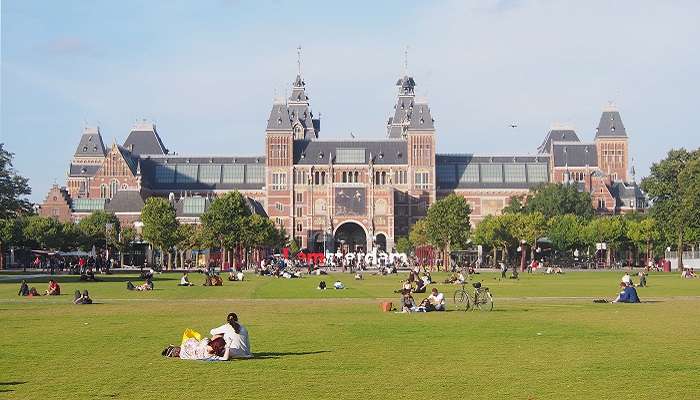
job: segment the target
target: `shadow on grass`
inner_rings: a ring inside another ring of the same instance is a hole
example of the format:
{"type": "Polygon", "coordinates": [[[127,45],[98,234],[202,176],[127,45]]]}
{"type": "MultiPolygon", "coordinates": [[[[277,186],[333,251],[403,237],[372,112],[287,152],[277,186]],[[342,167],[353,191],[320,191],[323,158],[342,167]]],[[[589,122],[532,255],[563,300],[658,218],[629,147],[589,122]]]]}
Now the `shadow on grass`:
{"type": "Polygon", "coordinates": [[[28,383],[25,381],[17,381],[1,382],[0,380],[0,386],[4,386],[17,385],[28,383]]]}
{"type": "Polygon", "coordinates": [[[275,359],[282,358],[288,356],[297,356],[318,354],[331,352],[327,350],[322,350],[318,351],[298,352],[265,352],[253,353],[253,357],[247,360],[266,359],[275,359]]]}

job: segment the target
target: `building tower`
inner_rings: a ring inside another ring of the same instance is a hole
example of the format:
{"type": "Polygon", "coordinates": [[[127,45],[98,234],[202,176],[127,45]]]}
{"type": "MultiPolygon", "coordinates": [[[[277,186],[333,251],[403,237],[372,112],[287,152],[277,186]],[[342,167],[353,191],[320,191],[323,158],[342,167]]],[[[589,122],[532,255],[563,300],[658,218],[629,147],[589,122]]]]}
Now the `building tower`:
{"type": "Polygon", "coordinates": [[[627,181],[628,161],[628,137],[620,116],[619,111],[611,102],[603,111],[596,131],[595,140],[598,158],[598,165],[599,169],[609,176],[612,181],[627,181]]]}
{"type": "Polygon", "coordinates": [[[89,190],[91,181],[95,173],[105,158],[107,152],[105,148],[99,127],[85,127],[69,168],[67,183],[70,196],[74,198],[89,197],[89,190]]]}

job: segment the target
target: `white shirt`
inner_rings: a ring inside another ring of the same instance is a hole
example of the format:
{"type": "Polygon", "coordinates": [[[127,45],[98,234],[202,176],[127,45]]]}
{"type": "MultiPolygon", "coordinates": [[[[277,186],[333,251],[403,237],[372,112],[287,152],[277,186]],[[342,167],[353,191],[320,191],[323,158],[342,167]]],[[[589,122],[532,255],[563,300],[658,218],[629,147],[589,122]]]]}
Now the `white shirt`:
{"type": "Polygon", "coordinates": [[[439,293],[436,295],[431,294],[428,298],[431,304],[436,305],[443,305],[445,304],[444,295],[443,293],[439,293]]]}
{"type": "Polygon", "coordinates": [[[189,283],[187,276],[182,275],[180,284],[183,285],[188,285],[189,283]]]}
{"type": "Polygon", "coordinates": [[[240,333],[236,333],[232,326],[228,323],[213,329],[209,332],[212,336],[222,334],[229,348],[229,358],[244,357],[252,357],[247,329],[242,325],[240,325],[240,333]]]}
{"type": "Polygon", "coordinates": [[[344,286],[341,281],[336,281],[334,284],[335,289],[343,289],[344,287],[344,286]]]}
{"type": "Polygon", "coordinates": [[[629,285],[631,281],[630,275],[626,274],[622,277],[622,282],[629,285]]]}

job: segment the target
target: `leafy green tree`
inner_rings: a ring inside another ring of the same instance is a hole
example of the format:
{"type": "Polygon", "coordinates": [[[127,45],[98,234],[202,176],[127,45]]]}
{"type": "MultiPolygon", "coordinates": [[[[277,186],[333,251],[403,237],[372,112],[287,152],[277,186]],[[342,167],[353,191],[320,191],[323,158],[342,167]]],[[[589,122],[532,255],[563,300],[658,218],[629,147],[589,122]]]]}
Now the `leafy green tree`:
{"type": "Polygon", "coordinates": [[[520,262],[521,271],[525,265],[525,257],[526,252],[525,245],[530,246],[531,258],[534,258],[534,252],[537,246],[537,241],[544,233],[546,229],[546,221],[544,216],[539,212],[535,211],[527,214],[515,214],[515,217],[513,221],[511,235],[522,243],[522,247],[520,262]]]}
{"type": "MultiPolygon", "coordinates": [[[[170,255],[170,251],[177,242],[177,235],[178,223],[176,217],[176,212],[172,204],[166,199],[158,197],[149,197],[141,213],[141,219],[144,225],[142,232],[144,238],[155,247],[159,248],[162,255],[164,250],[170,255]]],[[[172,268],[172,257],[168,256],[168,268],[172,268]]]]}
{"type": "Polygon", "coordinates": [[[648,261],[653,255],[652,251],[654,243],[660,240],[661,236],[661,233],[658,227],[657,221],[652,217],[648,217],[637,221],[632,221],[627,223],[627,235],[638,248],[645,246],[645,257],[648,261]]]}
{"type": "Polygon", "coordinates": [[[700,221],[698,221],[700,210],[697,204],[697,199],[700,195],[698,187],[697,161],[700,157],[700,148],[690,152],[684,149],[670,151],[665,159],[653,164],[650,171],[650,175],[642,180],[641,187],[646,193],[653,204],[650,213],[656,220],[662,231],[664,243],[670,244],[674,242],[677,246],[679,255],[679,268],[683,267],[682,253],[686,243],[696,240],[700,240],[700,221]]]}
{"type": "Polygon", "coordinates": [[[582,232],[585,225],[584,221],[576,215],[569,214],[555,216],[549,219],[547,227],[547,236],[552,242],[554,248],[560,251],[568,251],[583,246],[585,242],[582,236],[582,232]]]}
{"type": "Polygon", "coordinates": [[[32,193],[28,183],[28,179],[17,174],[13,167],[12,161],[14,154],[4,149],[4,143],[0,143],[0,219],[10,219],[15,218],[21,215],[32,213],[32,204],[25,198],[32,193]]]}
{"type": "Polygon", "coordinates": [[[87,239],[84,234],[79,225],[71,222],[65,222],[61,224],[60,243],[60,249],[65,251],[69,251],[77,249],[85,248],[87,239]]]}
{"type": "Polygon", "coordinates": [[[176,236],[177,241],[176,244],[180,268],[184,268],[184,262],[186,252],[199,248],[199,236],[197,230],[203,228],[199,228],[195,225],[191,224],[181,224],[177,227],[176,236]]]}
{"type": "Polygon", "coordinates": [[[445,268],[448,268],[449,262],[449,255],[451,250],[465,248],[468,244],[470,228],[470,206],[462,196],[452,194],[433,203],[428,210],[426,218],[426,232],[429,242],[437,248],[440,249],[443,254],[445,268]]]}
{"type": "Polygon", "coordinates": [[[243,196],[239,192],[236,191],[225,194],[215,199],[210,206],[200,218],[205,228],[222,248],[238,249],[239,245],[243,243],[245,232],[245,227],[251,212],[243,196]]]}
{"type": "Polygon", "coordinates": [[[92,213],[88,216],[80,220],[78,225],[82,233],[85,240],[82,244],[85,250],[89,250],[94,246],[97,248],[104,248],[115,243],[120,229],[120,223],[118,219],[114,214],[99,210],[92,213]]]}
{"type": "Polygon", "coordinates": [[[426,230],[427,223],[425,217],[415,222],[411,229],[409,233],[409,241],[414,247],[418,247],[423,246],[429,244],[429,242],[426,230]]]}
{"type": "Polygon", "coordinates": [[[408,237],[404,236],[402,236],[397,238],[396,242],[396,246],[395,246],[398,253],[410,254],[413,249],[413,245],[408,237]]]}
{"type": "Polygon", "coordinates": [[[540,212],[545,218],[549,219],[556,215],[573,214],[579,217],[587,220],[593,217],[594,211],[592,205],[590,194],[585,192],[579,192],[575,185],[557,184],[550,183],[538,186],[531,190],[524,207],[524,211],[529,213],[534,212],[540,212]]]}
{"type": "Polygon", "coordinates": [[[485,248],[493,251],[493,256],[491,260],[492,266],[496,261],[497,255],[496,253],[498,246],[496,242],[496,238],[499,221],[497,216],[489,215],[477,224],[475,229],[471,235],[472,242],[485,248]]]}
{"type": "Polygon", "coordinates": [[[513,214],[517,213],[521,213],[525,211],[524,196],[512,196],[509,200],[508,204],[503,208],[502,213],[509,213],[513,214]]]}
{"type": "Polygon", "coordinates": [[[23,235],[28,241],[31,246],[40,248],[41,249],[53,250],[60,249],[62,242],[62,224],[55,219],[36,215],[34,215],[27,218],[23,228],[23,235]]]}
{"type": "Polygon", "coordinates": [[[611,262],[611,257],[613,253],[620,248],[621,244],[626,240],[626,235],[627,229],[625,225],[625,219],[620,216],[603,216],[590,221],[584,230],[584,236],[589,245],[593,245],[596,243],[606,243],[607,248],[606,255],[606,262],[609,266],[611,262]]]}
{"type": "Polygon", "coordinates": [[[124,264],[125,257],[125,253],[129,252],[132,249],[133,243],[136,238],[136,230],[131,227],[126,227],[121,229],[116,239],[113,243],[120,255],[120,266],[124,264]]]}
{"type": "Polygon", "coordinates": [[[22,244],[24,241],[22,220],[19,218],[8,218],[6,219],[0,219],[0,269],[3,269],[5,265],[4,256],[5,249],[11,246],[16,246],[22,244]]]}

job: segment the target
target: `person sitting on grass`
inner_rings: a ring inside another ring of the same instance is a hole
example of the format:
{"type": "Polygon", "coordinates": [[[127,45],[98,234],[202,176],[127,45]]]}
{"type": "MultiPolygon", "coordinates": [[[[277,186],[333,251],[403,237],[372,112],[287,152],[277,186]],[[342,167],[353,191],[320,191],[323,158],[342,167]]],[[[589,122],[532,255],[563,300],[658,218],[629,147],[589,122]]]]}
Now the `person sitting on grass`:
{"type": "Polygon", "coordinates": [[[633,285],[628,285],[622,282],[621,281],[620,286],[622,290],[618,295],[616,299],[611,302],[613,303],[639,303],[640,301],[636,290],[633,285]]]}
{"type": "Polygon", "coordinates": [[[411,291],[414,293],[425,293],[427,287],[425,281],[421,279],[418,279],[416,282],[416,288],[411,291]]]}
{"type": "Polygon", "coordinates": [[[195,285],[191,283],[188,278],[188,272],[184,272],[179,284],[177,285],[180,286],[193,286],[195,285]]]}
{"type": "Polygon", "coordinates": [[[191,360],[207,360],[211,361],[220,360],[229,360],[229,349],[225,341],[221,336],[213,339],[205,338],[201,340],[194,338],[189,338],[182,343],[182,346],[177,346],[169,345],[162,353],[163,356],[191,360]]]}
{"type": "Polygon", "coordinates": [[[336,280],[334,284],[334,287],[336,290],[345,289],[345,287],[343,283],[339,280],[336,280]]]}
{"type": "Polygon", "coordinates": [[[647,286],[646,279],[647,274],[644,270],[640,270],[638,274],[639,278],[639,284],[636,286],[641,287],[645,287],[647,286]]]}
{"type": "Polygon", "coordinates": [[[439,292],[437,288],[432,288],[431,293],[431,294],[428,298],[429,301],[436,311],[445,311],[445,301],[444,294],[439,292]]]}
{"type": "Polygon", "coordinates": [[[27,280],[22,280],[20,288],[18,294],[20,296],[28,296],[30,291],[29,287],[26,281],[27,280]]]}
{"type": "Polygon", "coordinates": [[[326,290],[327,286],[325,281],[320,281],[318,286],[317,289],[320,290],[326,290]]]}
{"type": "Polygon", "coordinates": [[[73,303],[76,304],[92,304],[92,300],[89,296],[88,290],[84,290],[82,294],[81,294],[79,290],[76,290],[74,294],[74,298],[73,303]]]}
{"type": "Polygon", "coordinates": [[[82,281],[91,281],[96,282],[101,281],[95,277],[95,275],[94,271],[92,267],[88,267],[82,274],[81,272],[80,279],[82,281]]]}
{"type": "Polygon", "coordinates": [[[231,270],[230,272],[229,270],[228,280],[231,281],[243,281],[244,279],[244,275],[242,271],[239,271],[237,272],[233,270],[231,270]]]}
{"type": "Polygon", "coordinates": [[[363,276],[361,272],[359,271],[355,274],[354,279],[357,280],[363,280],[363,276]]]}
{"type": "Polygon", "coordinates": [[[628,272],[626,272],[622,278],[621,281],[623,283],[627,286],[632,286],[634,285],[628,272]]]}
{"type": "Polygon", "coordinates": [[[48,288],[45,293],[47,295],[60,295],[60,287],[56,281],[52,279],[49,280],[48,288]]]}
{"type": "Polygon", "coordinates": [[[400,301],[402,311],[401,312],[405,313],[409,313],[414,311],[416,307],[416,304],[414,299],[409,291],[404,290],[402,294],[402,297],[400,301]]]}
{"type": "Polygon", "coordinates": [[[224,339],[229,350],[229,358],[250,358],[252,355],[248,333],[247,329],[238,322],[238,318],[236,313],[229,313],[227,317],[227,323],[210,331],[213,340],[219,337],[224,339]]]}

